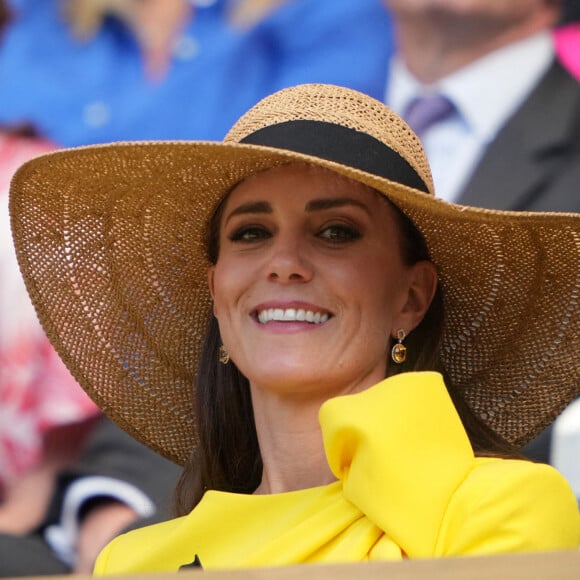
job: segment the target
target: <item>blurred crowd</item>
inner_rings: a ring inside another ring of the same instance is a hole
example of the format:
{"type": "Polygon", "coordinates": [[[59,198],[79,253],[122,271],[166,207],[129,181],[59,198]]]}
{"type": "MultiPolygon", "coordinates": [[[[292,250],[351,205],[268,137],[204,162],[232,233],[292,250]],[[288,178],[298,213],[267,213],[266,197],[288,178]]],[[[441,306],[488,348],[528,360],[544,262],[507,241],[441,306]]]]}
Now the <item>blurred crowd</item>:
{"type": "MultiPolygon", "coordinates": [[[[579,0],[452,0],[103,0],[0,0],[0,414],[0,577],[90,571],[97,551],[115,534],[146,519],[167,517],[178,469],[128,437],[99,412],[61,362],[38,323],[19,274],[11,243],[8,210],[8,185],[16,168],[29,158],[58,148],[127,140],[220,139],[240,115],[265,95],[284,87],[307,82],[333,83],[357,89],[385,102],[405,117],[422,139],[432,166],[437,194],[449,201],[500,209],[580,212],[580,29],[579,0]]],[[[580,451],[580,409],[578,401],[523,452],[535,460],[551,462],[565,474],[580,498],[580,472],[575,459],[580,451]]]]}

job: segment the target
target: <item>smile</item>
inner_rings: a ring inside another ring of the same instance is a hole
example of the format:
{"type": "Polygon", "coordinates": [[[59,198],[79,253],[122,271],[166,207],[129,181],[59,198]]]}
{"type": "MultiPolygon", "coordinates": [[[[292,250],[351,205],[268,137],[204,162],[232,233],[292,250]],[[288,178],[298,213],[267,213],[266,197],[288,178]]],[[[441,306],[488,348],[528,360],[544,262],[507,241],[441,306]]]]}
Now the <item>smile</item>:
{"type": "Polygon", "coordinates": [[[329,319],[329,313],[315,312],[310,310],[290,308],[285,309],[277,308],[270,308],[258,312],[258,321],[262,324],[272,321],[293,322],[305,322],[315,324],[321,324],[325,322],[329,319]]]}

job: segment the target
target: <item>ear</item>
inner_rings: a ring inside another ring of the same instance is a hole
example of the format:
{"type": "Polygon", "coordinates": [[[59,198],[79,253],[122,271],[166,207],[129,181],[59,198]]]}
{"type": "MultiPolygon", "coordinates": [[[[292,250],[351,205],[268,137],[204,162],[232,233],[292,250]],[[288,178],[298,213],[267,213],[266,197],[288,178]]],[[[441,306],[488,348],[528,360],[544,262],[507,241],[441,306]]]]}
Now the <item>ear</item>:
{"type": "Polygon", "coordinates": [[[406,299],[401,309],[393,319],[394,326],[391,330],[391,335],[396,338],[398,329],[403,329],[408,334],[419,325],[429,308],[435,294],[437,287],[438,280],[437,273],[435,266],[432,262],[426,260],[415,263],[411,266],[408,272],[408,278],[406,299]]]}
{"type": "Polygon", "coordinates": [[[216,308],[215,301],[215,265],[213,265],[208,268],[208,285],[210,293],[212,300],[212,307],[214,316],[217,318],[216,308]]]}

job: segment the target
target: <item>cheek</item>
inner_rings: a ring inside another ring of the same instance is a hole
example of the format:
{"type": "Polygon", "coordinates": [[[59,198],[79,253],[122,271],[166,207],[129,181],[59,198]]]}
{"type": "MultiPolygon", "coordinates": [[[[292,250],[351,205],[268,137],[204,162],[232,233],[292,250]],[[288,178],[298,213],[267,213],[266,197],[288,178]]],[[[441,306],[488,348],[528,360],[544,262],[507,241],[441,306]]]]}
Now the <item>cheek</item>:
{"type": "Polygon", "coordinates": [[[363,291],[368,300],[380,300],[391,299],[401,290],[403,271],[398,262],[390,256],[385,258],[383,254],[377,255],[361,256],[353,263],[347,276],[351,284],[363,291]]]}
{"type": "Polygon", "coordinates": [[[363,306],[363,312],[368,313],[369,323],[383,328],[390,328],[392,318],[400,311],[406,302],[405,283],[404,271],[399,268],[386,268],[384,260],[375,260],[363,263],[357,274],[352,277],[351,288],[354,286],[363,306]]]}
{"type": "Polygon", "coordinates": [[[231,283],[228,279],[227,274],[228,270],[222,260],[220,259],[214,268],[212,278],[210,282],[211,286],[213,302],[213,310],[214,314],[218,319],[223,315],[228,295],[232,293],[229,287],[231,283]]]}
{"type": "Polygon", "coordinates": [[[218,319],[226,317],[231,310],[238,304],[251,285],[253,279],[255,279],[255,274],[247,264],[243,264],[238,260],[231,260],[220,258],[214,269],[212,283],[213,287],[214,314],[218,319]]]}

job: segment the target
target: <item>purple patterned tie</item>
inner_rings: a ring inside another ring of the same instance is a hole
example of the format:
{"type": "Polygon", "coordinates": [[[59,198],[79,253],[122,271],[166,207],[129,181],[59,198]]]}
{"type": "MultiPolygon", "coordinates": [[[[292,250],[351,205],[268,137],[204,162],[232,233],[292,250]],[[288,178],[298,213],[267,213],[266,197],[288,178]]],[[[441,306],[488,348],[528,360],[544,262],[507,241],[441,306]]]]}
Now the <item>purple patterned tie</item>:
{"type": "Polygon", "coordinates": [[[456,110],[454,104],[445,96],[441,94],[433,94],[431,95],[415,98],[408,106],[403,116],[408,125],[413,129],[416,134],[420,136],[428,129],[435,124],[451,116],[456,110]]]}

